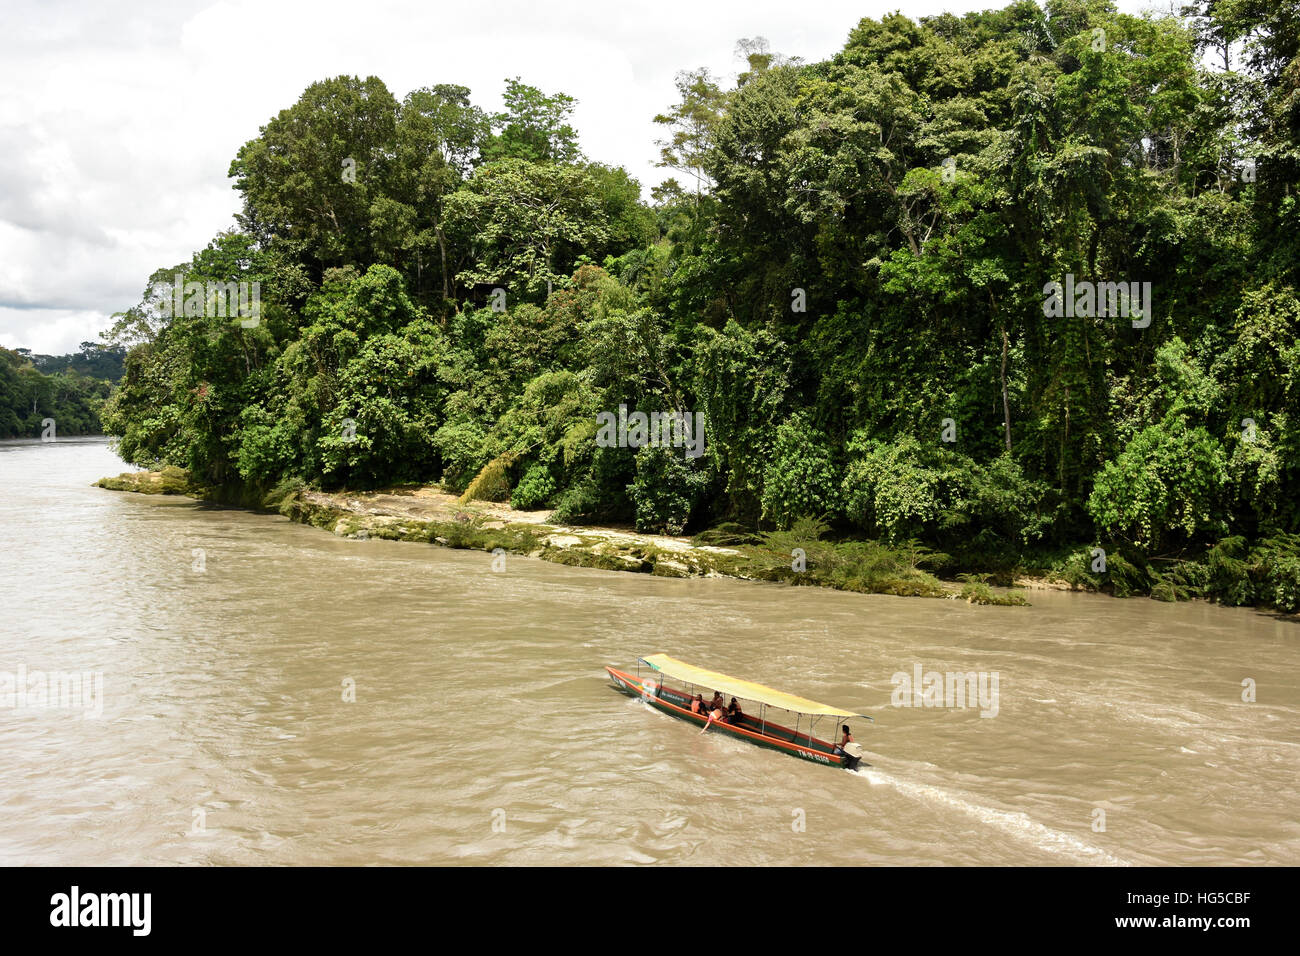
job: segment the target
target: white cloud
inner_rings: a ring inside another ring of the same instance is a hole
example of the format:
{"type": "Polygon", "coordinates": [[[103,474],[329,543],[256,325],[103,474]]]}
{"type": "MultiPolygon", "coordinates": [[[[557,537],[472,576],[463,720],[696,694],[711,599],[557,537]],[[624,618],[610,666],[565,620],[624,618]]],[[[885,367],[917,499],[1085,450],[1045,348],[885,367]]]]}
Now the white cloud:
{"type": "Polygon", "coordinates": [[[0,307],[0,346],[12,349],[21,347],[26,348],[37,354],[58,355],[76,351],[82,341],[98,341],[98,333],[105,325],[105,316],[100,312],[53,309],[27,310],[0,307]]]}

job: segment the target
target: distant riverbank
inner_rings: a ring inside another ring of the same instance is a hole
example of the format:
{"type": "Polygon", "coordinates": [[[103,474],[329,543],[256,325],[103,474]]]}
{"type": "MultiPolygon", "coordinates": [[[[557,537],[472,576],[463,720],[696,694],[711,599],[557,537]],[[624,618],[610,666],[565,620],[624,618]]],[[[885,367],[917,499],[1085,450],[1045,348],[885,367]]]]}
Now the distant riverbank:
{"type": "MultiPolygon", "coordinates": [[[[168,467],[160,471],[130,472],[96,481],[99,488],[145,494],[178,495],[271,511],[345,538],[401,540],[458,548],[524,555],[564,565],[643,573],[665,577],[725,577],[831,587],[842,590],[910,596],[959,599],[982,604],[1028,604],[1021,593],[992,588],[982,581],[944,582],[924,568],[925,554],[865,541],[836,546],[804,528],[768,535],[707,533],[694,538],[647,534],[624,528],[574,526],[549,522],[550,510],[522,511],[504,503],[464,500],[433,485],[403,486],[373,491],[322,492],[289,483],[256,502],[233,500],[222,490],[195,485],[183,468],[168,467]]],[[[1028,578],[1015,582],[1021,587],[1066,587],[1063,583],[1028,578]]]]}

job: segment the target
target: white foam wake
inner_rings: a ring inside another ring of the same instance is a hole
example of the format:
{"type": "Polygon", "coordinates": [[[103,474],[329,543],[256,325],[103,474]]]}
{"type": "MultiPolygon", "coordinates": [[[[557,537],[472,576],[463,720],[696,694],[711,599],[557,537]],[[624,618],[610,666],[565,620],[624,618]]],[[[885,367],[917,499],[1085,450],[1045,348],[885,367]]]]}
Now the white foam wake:
{"type": "Polygon", "coordinates": [[[907,796],[952,807],[1045,851],[1083,858],[1089,863],[1108,866],[1131,866],[1129,862],[1072,835],[1046,826],[1032,819],[1025,812],[1001,810],[976,804],[964,795],[927,784],[901,780],[878,770],[856,770],[856,776],[866,779],[872,785],[888,784],[907,796]]]}

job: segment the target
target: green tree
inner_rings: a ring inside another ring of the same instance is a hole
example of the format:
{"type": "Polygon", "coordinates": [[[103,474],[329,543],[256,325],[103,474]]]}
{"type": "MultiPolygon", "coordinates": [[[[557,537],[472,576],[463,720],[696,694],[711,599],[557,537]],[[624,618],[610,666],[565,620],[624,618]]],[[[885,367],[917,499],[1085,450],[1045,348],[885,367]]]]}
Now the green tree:
{"type": "Polygon", "coordinates": [[[706,158],[711,148],[713,131],[722,116],[725,95],[706,67],[695,70],[678,72],[675,83],[680,99],[668,112],[656,115],[653,121],[667,128],[668,136],[656,142],[660,149],[659,166],[680,170],[694,181],[697,206],[700,194],[712,185],[706,169],[706,158]]]}
{"type": "Polygon", "coordinates": [[[238,218],[242,229],[265,243],[276,239],[291,243],[312,261],[319,275],[325,267],[374,262],[371,203],[382,194],[382,185],[390,171],[396,144],[397,102],[378,77],[359,78],[342,76],[310,85],[293,107],[282,111],[262,128],[260,136],[241,147],[229,170],[245,204],[238,218]]]}
{"type": "Polygon", "coordinates": [[[576,250],[605,242],[610,234],[596,179],[582,167],[527,162],[519,159],[508,159],[480,167],[466,185],[447,200],[447,216],[457,233],[474,251],[473,264],[457,276],[462,283],[496,283],[517,294],[536,295],[544,287],[547,296],[572,273],[576,250]]]}
{"type": "Polygon", "coordinates": [[[517,78],[507,80],[504,96],[505,110],[493,116],[491,122],[495,133],[484,146],[484,159],[490,162],[511,158],[534,163],[574,163],[580,156],[576,132],[568,121],[578,102],[574,98],[562,93],[547,95],[534,87],[524,84],[517,78]]]}

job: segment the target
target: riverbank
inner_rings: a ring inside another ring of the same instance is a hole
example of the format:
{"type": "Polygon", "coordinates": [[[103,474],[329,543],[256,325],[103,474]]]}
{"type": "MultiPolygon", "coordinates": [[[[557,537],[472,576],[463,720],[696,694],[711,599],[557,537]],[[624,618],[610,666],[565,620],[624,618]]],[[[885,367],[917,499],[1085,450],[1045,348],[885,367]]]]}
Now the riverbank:
{"type": "MultiPolygon", "coordinates": [[[[518,510],[505,503],[465,500],[431,485],[394,487],[375,491],[322,492],[287,482],[256,503],[193,483],[183,469],[170,467],[157,471],[128,472],[94,482],[97,487],[130,493],[176,495],[274,512],[345,538],[411,541],[455,548],[517,554],[570,566],[643,573],[665,577],[726,577],[828,587],[856,592],[965,600],[978,604],[1028,605],[1022,593],[993,588],[981,580],[945,582],[923,568],[925,553],[889,548],[873,541],[838,545],[822,540],[815,532],[794,531],[763,536],[745,535],[733,543],[642,533],[627,528],[574,526],[549,522],[551,512],[518,510]]],[[[1021,587],[1067,587],[1047,580],[1027,579],[1015,582],[1021,587]]]]}

